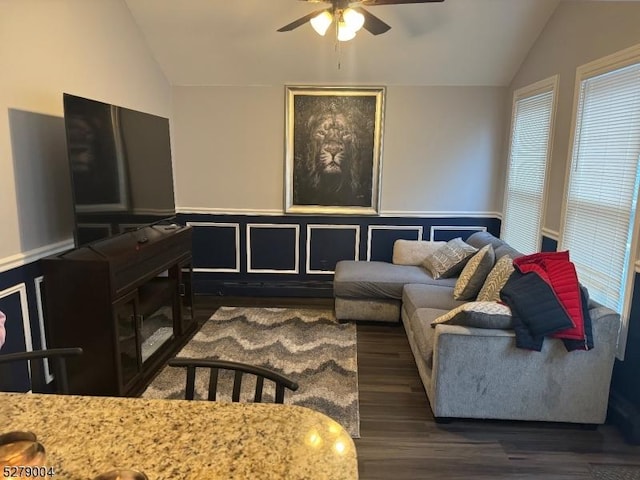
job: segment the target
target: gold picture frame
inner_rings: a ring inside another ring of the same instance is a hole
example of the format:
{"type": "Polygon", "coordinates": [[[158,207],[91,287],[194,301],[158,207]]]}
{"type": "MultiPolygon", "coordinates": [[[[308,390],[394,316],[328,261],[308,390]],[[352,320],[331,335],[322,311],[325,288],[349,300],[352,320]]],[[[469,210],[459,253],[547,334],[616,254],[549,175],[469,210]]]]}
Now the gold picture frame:
{"type": "Polygon", "coordinates": [[[286,125],[285,212],[296,214],[325,214],[378,215],[380,207],[380,185],[381,175],[385,87],[357,87],[335,86],[326,87],[286,86],[286,125]]]}

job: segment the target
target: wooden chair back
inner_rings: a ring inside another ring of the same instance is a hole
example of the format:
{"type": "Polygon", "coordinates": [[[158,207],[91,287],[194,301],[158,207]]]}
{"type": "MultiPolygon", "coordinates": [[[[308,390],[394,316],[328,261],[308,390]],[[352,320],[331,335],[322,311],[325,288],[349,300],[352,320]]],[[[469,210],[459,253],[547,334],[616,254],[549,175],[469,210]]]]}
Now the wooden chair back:
{"type": "Polygon", "coordinates": [[[247,374],[256,376],[256,385],[254,395],[254,402],[258,403],[262,402],[263,390],[265,379],[275,382],[275,398],[273,402],[283,404],[285,388],[295,392],[298,388],[298,384],[284,376],[267,368],[230,361],[211,359],[174,358],[168,361],[168,366],[187,368],[185,399],[194,400],[196,370],[200,368],[209,369],[208,400],[215,401],[217,396],[219,370],[225,370],[234,371],[232,402],[239,402],[243,376],[247,374]]]}
{"type": "Polygon", "coordinates": [[[44,358],[50,360],[55,379],[56,387],[56,393],[65,394],[69,394],[69,389],[66,365],[66,357],[82,355],[83,351],[80,347],[71,347],[69,348],[56,348],[6,354],[0,354],[0,364],[3,364],[25,360],[30,362],[31,376],[33,378],[45,377],[41,373],[43,370],[42,366],[44,358]]]}

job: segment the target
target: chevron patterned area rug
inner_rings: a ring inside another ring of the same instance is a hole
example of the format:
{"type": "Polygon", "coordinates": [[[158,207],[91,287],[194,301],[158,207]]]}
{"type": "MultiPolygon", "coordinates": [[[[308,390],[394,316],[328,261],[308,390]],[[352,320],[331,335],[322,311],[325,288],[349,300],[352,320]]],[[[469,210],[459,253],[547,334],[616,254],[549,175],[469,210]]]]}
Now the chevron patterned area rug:
{"type": "MultiPolygon", "coordinates": [[[[307,309],[220,307],[180,352],[177,356],[195,358],[216,358],[264,366],[281,373],[300,384],[296,392],[285,391],[285,403],[303,406],[322,412],[337,421],[355,438],[359,438],[359,413],[357,371],[356,326],[350,323],[339,324],[331,311],[307,309]]],[[[164,398],[171,399],[184,398],[185,370],[180,368],[165,367],[141,396],[148,398],[164,398]]],[[[218,400],[230,400],[232,374],[225,381],[221,371],[218,400]]],[[[206,399],[208,376],[203,371],[196,379],[196,398],[206,399]]],[[[247,402],[251,400],[255,383],[250,375],[243,383],[243,391],[247,402]]],[[[265,399],[273,398],[272,382],[265,382],[265,399]]]]}

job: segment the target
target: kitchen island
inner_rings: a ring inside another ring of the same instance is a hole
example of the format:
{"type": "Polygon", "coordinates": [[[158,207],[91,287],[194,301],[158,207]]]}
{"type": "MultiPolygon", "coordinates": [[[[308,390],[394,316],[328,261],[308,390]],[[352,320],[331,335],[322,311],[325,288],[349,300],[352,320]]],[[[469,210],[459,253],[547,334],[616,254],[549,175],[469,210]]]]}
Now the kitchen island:
{"type": "Polygon", "coordinates": [[[358,479],[357,458],[354,443],[346,431],[336,422],[321,413],[299,406],[272,404],[246,404],[218,402],[129,398],[0,393],[0,409],[2,420],[2,433],[19,430],[33,432],[46,449],[46,466],[55,470],[55,477],[67,480],[89,480],[100,473],[117,468],[131,468],[144,472],[150,480],[279,479],[358,479]]]}

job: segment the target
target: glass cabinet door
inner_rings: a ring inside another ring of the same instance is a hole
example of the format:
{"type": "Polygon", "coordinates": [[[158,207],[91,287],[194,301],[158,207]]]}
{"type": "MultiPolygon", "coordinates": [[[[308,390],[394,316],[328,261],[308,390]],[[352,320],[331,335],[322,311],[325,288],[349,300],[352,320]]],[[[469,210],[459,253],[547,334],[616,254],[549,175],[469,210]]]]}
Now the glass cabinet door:
{"type": "Polygon", "coordinates": [[[139,336],[139,318],[137,304],[137,298],[134,294],[126,297],[114,304],[114,309],[116,324],[117,345],[119,360],[120,387],[122,394],[126,388],[141,373],[141,361],[139,336]]]}
{"type": "Polygon", "coordinates": [[[141,322],[139,326],[142,362],[152,361],[160,351],[170,345],[175,336],[174,327],[174,314],[177,302],[177,285],[175,279],[171,278],[167,270],[138,288],[139,310],[138,312],[141,316],[141,322]]]}

